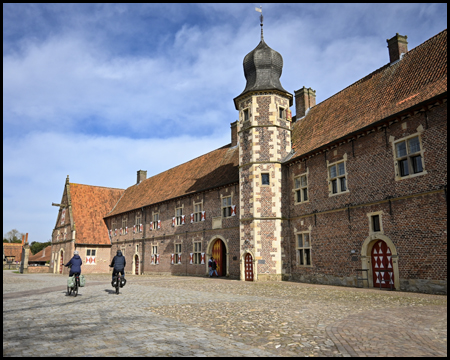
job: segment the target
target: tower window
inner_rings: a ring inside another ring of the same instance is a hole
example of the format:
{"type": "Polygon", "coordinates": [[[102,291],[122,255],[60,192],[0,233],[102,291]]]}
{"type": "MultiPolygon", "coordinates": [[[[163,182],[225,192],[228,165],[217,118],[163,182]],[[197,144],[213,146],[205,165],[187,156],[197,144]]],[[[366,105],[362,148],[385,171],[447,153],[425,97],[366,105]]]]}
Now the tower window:
{"type": "Polygon", "coordinates": [[[262,185],[270,185],[270,179],[269,174],[265,173],[263,174],[261,174],[262,185]]]}
{"type": "Polygon", "coordinates": [[[248,121],[249,119],[249,111],[250,110],[246,109],[243,111],[243,115],[244,121],[248,121]]]}
{"type": "Polygon", "coordinates": [[[285,109],[281,107],[279,107],[279,118],[284,119],[285,117],[285,109]]]}

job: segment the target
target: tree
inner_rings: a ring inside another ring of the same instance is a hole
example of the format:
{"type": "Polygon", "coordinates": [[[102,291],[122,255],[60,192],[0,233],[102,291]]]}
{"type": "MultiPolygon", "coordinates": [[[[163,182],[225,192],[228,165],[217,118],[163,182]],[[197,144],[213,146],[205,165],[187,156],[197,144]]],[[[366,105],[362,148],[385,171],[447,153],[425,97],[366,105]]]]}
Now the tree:
{"type": "Polygon", "coordinates": [[[22,233],[21,233],[16,229],[12,229],[12,230],[8,232],[4,235],[4,239],[6,239],[10,242],[15,243],[21,243],[22,241],[22,236],[26,234],[22,233]]]}

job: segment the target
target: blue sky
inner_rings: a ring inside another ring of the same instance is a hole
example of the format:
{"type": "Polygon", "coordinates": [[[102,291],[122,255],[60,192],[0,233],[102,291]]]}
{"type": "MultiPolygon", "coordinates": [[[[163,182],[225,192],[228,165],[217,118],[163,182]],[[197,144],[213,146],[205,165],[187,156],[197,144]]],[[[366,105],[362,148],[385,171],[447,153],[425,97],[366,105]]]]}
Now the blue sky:
{"type": "Polygon", "coordinates": [[[29,235],[29,241],[49,241],[59,208],[50,205],[61,201],[66,175],[70,176],[70,182],[125,189],[135,183],[137,170],[147,170],[149,177],[229,143],[230,125],[238,116],[232,100],[246,88],[242,62],[245,55],[256,47],[260,40],[259,14],[254,8],[262,5],[264,20],[264,38],[267,44],[283,56],[284,64],[281,84],[290,93],[304,86],[314,88],[319,103],[389,62],[386,40],[397,33],[408,36],[408,48],[412,49],[447,27],[447,4],[244,4],[3,4],[3,234],[14,228],[29,235]]]}

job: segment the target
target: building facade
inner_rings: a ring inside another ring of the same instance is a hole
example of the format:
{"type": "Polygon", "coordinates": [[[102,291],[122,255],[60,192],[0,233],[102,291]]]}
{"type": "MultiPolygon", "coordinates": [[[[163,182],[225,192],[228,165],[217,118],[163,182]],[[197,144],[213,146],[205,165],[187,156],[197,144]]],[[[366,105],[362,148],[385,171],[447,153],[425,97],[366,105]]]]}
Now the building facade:
{"type": "Polygon", "coordinates": [[[149,178],[144,170],[138,170],[136,184],[124,190],[72,184],[67,181],[53,237],[51,266],[54,272],[61,272],[60,264],[76,247],[87,260],[94,249],[96,265],[90,266],[88,272],[108,272],[106,265],[119,248],[127,258],[127,274],[208,275],[208,258],[212,256],[218,261],[218,275],[249,281],[286,280],[348,286],[359,286],[447,294],[447,34],[445,30],[408,52],[406,36],[397,35],[388,40],[389,63],[319,104],[314,89],[302,87],[292,95],[279,83],[284,59],[268,46],[261,35],[261,42],[244,58],[245,90],[233,100],[239,119],[231,125],[231,143],[209,153],[149,178]],[[79,209],[97,207],[101,203],[101,210],[89,214],[79,209]],[[90,217],[96,220],[90,232],[87,224],[90,217]],[[296,115],[292,117],[290,107],[295,104],[296,115]],[[97,196],[86,196],[88,191],[96,192],[97,196]]]}

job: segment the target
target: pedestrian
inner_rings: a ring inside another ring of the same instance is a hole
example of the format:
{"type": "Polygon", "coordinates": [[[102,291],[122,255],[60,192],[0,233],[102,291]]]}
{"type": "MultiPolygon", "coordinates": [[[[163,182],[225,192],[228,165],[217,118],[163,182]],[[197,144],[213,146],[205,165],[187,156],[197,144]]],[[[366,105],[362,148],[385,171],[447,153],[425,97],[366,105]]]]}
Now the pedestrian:
{"type": "Polygon", "coordinates": [[[212,255],[208,262],[209,276],[210,277],[212,277],[212,266],[213,258],[212,255]]]}
{"type": "Polygon", "coordinates": [[[213,277],[212,276],[215,271],[216,277],[218,277],[217,268],[217,264],[216,260],[212,257],[212,262],[211,267],[212,271],[211,272],[211,276],[209,277],[213,277]]]}

